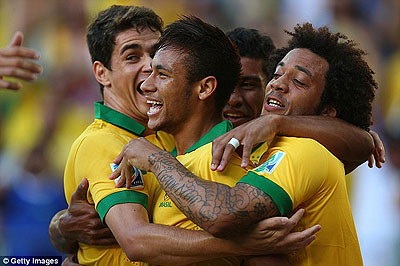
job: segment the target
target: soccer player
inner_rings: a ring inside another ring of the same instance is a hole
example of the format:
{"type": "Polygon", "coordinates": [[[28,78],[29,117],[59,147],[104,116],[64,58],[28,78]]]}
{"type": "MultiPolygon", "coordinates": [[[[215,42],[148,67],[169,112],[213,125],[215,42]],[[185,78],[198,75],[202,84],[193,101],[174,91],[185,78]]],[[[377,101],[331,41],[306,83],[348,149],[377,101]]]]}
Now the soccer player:
{"type": "MultiPolygon", "coordinates": [[[[148,183],[143,184],[142,178],[152,179],[138,171],[138,178],[134,185],[136,190],[116,189],[114,182],[107,178],[112,172],[112,161],[129,139],[144,136],[160,147],[170,151],[172,138],[160,132],[153,133],[146,126],[148,105],[140,89],[140,85],[150,73],[151,55],[162,30],[162,21],[151,9],[137,7],[113,6],[99,14],[88,30],[87,39],[93,63],[93,71],[104,95],[104,103],[95,103],[96,119],[73,144],[65,171],[65,190],[68,201],[84,176],[90,183],[87,194],[89,202],[94,203],[101,218],[105,220],[121,247],[108,245],[104,246],[92,245],[80,242],[77,255],[79,263],[86,265],[124,265],[141,264],[132,259],[159,263],[186,263],[200,261],[216,257],[223,257],[231,255],[258,254],[280,250],[279,239],[299,246],[306,246],[313,238],[318,226],[289,241],[283,237],[268,236],[268,234],[281,230],[286,236],[296,222],[283,220],[285,224],[280,228],[278,223],[263,237],[263,230],[272,224],[268,221],[254,230],[256,237],[250,234],[239,242],[215,238],[208,233],[186,230],[149,223],[147,208],[152,205],[150,191],[152,186],[148,183]],[[275,243],[279,248],[269,247],[275,243]]],[[[76,242],[58,233],[57,222],[64,213],[59,213],[50,226],[51,238],[56,247],[68,252],[76,252],[76,242]]],[[[102,235],[108,236],[109,231],[101,227],[98,232],[102,235]]],[[[230,50],[235,51],[230,43],[226,41],[230,50]]],[[[112,238],[108,238],[107,243],[113,244],[112,238]]],[[[80,186],[88,186],[85,180],[80,186]]],[[[226,53],[227,59],[233,53],[226,53]]]]}
{"type": "Polygon", "coordinates": [[[234,43],[238,49],[241,59],[242,71],[240,79],[223,110],[223,118],[229,120],[236,127],[257,117],[261,114],[266,85],[272,76],[274,70],[270,63],[269,55],[275,48],[274,44],[269,36],[262,35],[255,29],[237,28],[227,33],[227,35],[234,43]]]}
{"type": "MultiPolygon", "coordinates": [[[[167,194],[157,202],[172,200],[183,213],[200,227],[217,236],[226,237],[245,234],[247,228],[261,219],[278,215],[285,216],[297,208],[306,208],[305,216],[298,225],[298,229],[318,223],[324,228],[315,242],[303,250],[290,254],[288,259],[291,265],[363,265],[355,228],[347,195],[344,165],[324,147],[314,140],[301,138],[277,137],[268,149],[266,143],[257,148],[252,158],[252,165],[240,172],[240,158],[235,154],[223,172],[212,172],[209,167],[211,163],[211,145],[197,145],[196,150],[189,148],[190,156],[178,157],[180,162],[168,153],[159,149],[144,139],[131,140],[114,163],[122,163],[110,178],[116,178],[121,172],[129,184],[130,177],[128,173],[132,165],[144,170],[153,172],[167,194]]],[[[268,84],[264,107],[265,114],[294,115],[318,115],[340,118],[366,131],[371,123],[371,106],[377,85],[373,78],[373,72],[362,58],[365,52],[355,47],[354,43],[341,34],[331,34],[327,27],[314,29],[310,23],[296,26],[288,46],[278,51],[279,61],[273,78],[268,84]]],[[[171,86],[174,77],[172,71],[165,73],[167,82],[155,78],[169,68],[161,63],[156,64],[158,51],[153,62],[153,72],[143,85],[145,95],[151,98],[154,105],[150,110],[149,125],[153,128],[173,129],[171,117],[175,117],[168,110],[173,98],[166,96],[162,84],[171,86]]],[[[171,209],[154,210],[153,220],[162,219],[171,209]],[[157,212],[162,214],[159,218],[157,212]]],[[[238,146],[238,139],[227,145],[238,146]]],[[[173,59],[165,62],[173,65],[173,59]]],[[[165,54],[167,50],[161,50],[165,54]]]]}
{"type": "Polygon", "coordinates": [[[24,35],[20,32],[16,32],[13,37],[9,44],[7,48],[0,49],[0,88],[3,88],[13,90],[19,90],[22,86],[19,82],[7,81],[2,78],[6,76],[28,81],[32,81],[36,79],[37,75],[42,72],[41,66],[33,61],[31,60],[38,60],[40,56],[38,53],[28,48],[22,46],[24,35]]]}

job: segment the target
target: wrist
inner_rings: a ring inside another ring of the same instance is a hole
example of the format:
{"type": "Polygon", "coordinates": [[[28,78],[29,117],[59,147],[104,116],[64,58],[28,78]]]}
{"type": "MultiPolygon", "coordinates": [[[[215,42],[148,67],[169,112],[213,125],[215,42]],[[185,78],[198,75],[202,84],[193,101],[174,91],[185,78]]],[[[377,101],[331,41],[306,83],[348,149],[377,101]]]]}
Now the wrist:
{"type": "Polygon", "coordinates": [[[269,120],[268,123],[269,123],[268,125],[272,127],[274,131],[275,135],[281,135],[282,133],[282,128],[284,128],[285,116],[283,115],[273,114],[269,114],[267,115],[269,120]]]}

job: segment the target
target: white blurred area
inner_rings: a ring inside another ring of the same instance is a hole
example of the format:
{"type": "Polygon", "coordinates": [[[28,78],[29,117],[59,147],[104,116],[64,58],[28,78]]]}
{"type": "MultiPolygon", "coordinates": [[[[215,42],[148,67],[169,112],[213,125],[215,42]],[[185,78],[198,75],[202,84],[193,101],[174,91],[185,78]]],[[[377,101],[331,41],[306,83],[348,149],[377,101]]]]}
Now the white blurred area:
{"type": "Polygon", "coordinates": [[[290,30],[298,23],[311,22],[316,26],[328,26],[333,31],[340,31],[358,42],[361,48],[368,52],[368,61],[375,71],[379,87],[374,107],[374,128],[384,140],[388,159],[382,169],[370,169],[364,164],[351,177],[350,195],[365,266],[400,266],[399,227],[400,137],[400,1],[396,0],[144,0],[140,1],[114,0],[0,0],[0,46],[5,47],[17,29],[25,33],[25,45],[40,52],[44,72],[34,84],[24,83],[24,88],[19,93],[0,90],[0,255],[36,255],[47,255],[58,254],[51,247],[46,234],[47,226],[53,214],[59,209],[65,207],[62,185],[63,168],[72,142],[93,119],[93,102],[101,99],[95,80],[92,76],[90,59],[85,42],[86,27],[96,14],[112,4],[143,5],[154,9],[164,20],[167,25],[183,14],[193,14],[227,31],[239,26],[255,28],[273,39],[277,47],[284,45],[287,39],[284,29],[290,30]],[[27,232],[37,232],[36,236],[31,236],[33,242],[24,241],[27,232]]]}

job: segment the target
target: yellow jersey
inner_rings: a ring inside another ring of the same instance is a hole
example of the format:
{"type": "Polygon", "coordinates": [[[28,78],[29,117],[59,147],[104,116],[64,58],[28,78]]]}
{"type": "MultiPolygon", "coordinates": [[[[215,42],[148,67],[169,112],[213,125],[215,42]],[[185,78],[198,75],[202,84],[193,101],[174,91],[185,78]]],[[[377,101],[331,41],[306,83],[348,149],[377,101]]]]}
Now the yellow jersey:
{"type": "Polygon", "coordinates": [[[270,196],[283,216],[288,216],[294,209],[305,208],[305,214],[296,227],[294,231],[300,231],[319,223],[323,227],[317,234],[317,238],[306,248],[289,255],[290,265],[316,265],[327,266],[331,265],[344,266],[363,265],[356,231],[349,202],[346,186],[345,175],[343,164],[323,146],[312,139],[288,137],[277,137],[271,145],[270,150],[263,146],[253,154],[252,162],[259,166],[251,170],[239,181],[251,185],[260,189],[270,196]]]}
{"type": "MultiPolygon", "coordinates": [[[[137,203],[142,205],[147,209],[154,196],[149,194],[157,189],[152,186],[160,187],[154,176],[147,178],[145,177],[151,173],[142,173],[138,175],[131,189],[121,188],[115,188],[115,182],[108,178],[111,174],[113,170],[113,161],[130,139],[135,139],[141,136],[145,130],[145,127],[133,119],[110,108],[99,102],[95,104],[95,120],[76,140],[72,146],[67,162],[64,175],[64,184],[65,194],[68,204],[73,193],[81,182],[84,177],[88,179],[89,183],[87,198],[90,203],[94,203],[100,217],[103,221],[106,214],[111,207],[117,204],[128,203],[137,203]],[[144,184],[143,178],[150,180],[144,184]]],[[[130,261],[121,248],[113,246],[95,246],[79,243],[78,258],[80,264],[87,265],[141,265],[141,263],[130,261]]],[[[170,151],[174,145],[173,137],[163,132],[158,132],[145,138],[161,148],[170,151]]]]}

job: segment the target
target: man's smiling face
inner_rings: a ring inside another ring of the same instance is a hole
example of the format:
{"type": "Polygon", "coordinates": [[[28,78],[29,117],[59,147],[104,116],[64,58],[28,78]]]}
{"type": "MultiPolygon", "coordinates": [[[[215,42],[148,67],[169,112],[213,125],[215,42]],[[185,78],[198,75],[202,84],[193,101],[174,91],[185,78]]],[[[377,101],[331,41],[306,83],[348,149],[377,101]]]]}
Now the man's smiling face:
{"type": "Polygon", "coordinates": [[[267,85],[267,92],[265,97],[263,114],[272,113],[287,115],[315,115],[318,106],[320,102],[320,98],[325,86],[325,76],[329,66],[328,61],[307,49],[302,48],[298,48],[290,51],[282,60],[278,65],[275,71],[273,78],[267,85]]]}

